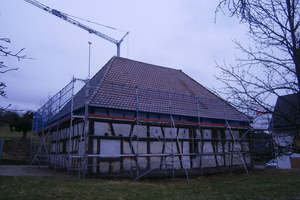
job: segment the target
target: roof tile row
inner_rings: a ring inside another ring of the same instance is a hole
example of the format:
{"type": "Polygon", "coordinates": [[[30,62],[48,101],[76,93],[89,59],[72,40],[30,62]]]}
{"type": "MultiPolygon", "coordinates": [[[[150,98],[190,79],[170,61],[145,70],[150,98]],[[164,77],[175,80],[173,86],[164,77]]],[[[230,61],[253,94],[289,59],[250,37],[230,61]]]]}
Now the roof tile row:
{"type": "Polygon", "coordinates": [[[89,101],[90,105],[104,107],[131,110],[137,110],[147,112],[170,113],[179,115],[194,116],[223,119],[224,118],[232,120],[248,121],[249,117],[240,112],[218,97],[180,70],[173,69],[149,64],[118,57],[113,57],[91,80],[91,85],[95,88],[91,90],[89,101]]]}

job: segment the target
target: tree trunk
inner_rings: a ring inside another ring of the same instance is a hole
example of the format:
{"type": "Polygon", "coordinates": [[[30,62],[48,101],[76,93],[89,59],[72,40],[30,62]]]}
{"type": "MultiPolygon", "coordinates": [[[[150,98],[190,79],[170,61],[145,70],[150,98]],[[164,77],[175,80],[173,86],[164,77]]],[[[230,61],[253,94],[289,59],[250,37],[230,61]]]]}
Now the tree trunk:
{"type": "Polygon", "coordinates": [[[14,126],[11,124],[9,124],[10,130],[10,132],[14,132],[14,126]]]}
{"type": "Polygon", "coordinates": [[[23,131],[23,134],[22,139],[26,139],[27,133],[27,131],[23,131]]]}
{"type": "Polygon", "coordinates": [[[296,70],[296,74],[298,83],[298,91],[300,91],[300,50],[299,48],[295,50],[294,57],[294,61],[296,68],[295,66],[296,70]]]}

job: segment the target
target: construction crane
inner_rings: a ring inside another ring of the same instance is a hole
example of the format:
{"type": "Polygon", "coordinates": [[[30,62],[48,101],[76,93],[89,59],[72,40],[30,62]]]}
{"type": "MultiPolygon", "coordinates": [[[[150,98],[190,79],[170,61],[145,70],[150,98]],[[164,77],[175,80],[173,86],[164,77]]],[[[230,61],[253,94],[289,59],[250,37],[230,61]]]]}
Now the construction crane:
{"type": "Polygon", "coordinates": [[[33,0],[23,0],[39,8],[64,20],[70,23],[87,31],[91,34],[94,34],[104,39],[117,45],[117,56],[120,57],[120,46],[123,41],[123,39],[130,33],[128,32],[119,40],[117,40],[106,35],[83,24],[73,19],[67,14],[57,10],[44,5],[37,1],[33,0]]]}

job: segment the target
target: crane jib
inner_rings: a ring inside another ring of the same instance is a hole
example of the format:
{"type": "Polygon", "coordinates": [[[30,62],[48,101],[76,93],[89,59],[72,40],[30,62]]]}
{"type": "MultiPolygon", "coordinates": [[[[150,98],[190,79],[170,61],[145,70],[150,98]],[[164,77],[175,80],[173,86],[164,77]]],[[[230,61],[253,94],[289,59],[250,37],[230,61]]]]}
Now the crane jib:
{"type": "Polygon", "coordinates": [[[104,39],[117,45],[117,55],[119,58],[120,54],[120,45],[125,37],[129,32],[128,32],[123,36],[121,40],[119,40],[119,41],[108,36],[104,34],[85,25],[71,18],[66,14],[55,9],[51,9],[51,8],[42,4],[37,1],[33,0],[23,0],[43,10],[60,18],[70,23],[87,31],[91,34],[94,34],[104,39]]]}
{"type": "Polygon", "coordinates": [[[63,18],[61,19],[67,20],[68,17],[63,14],[59,11],[54,9],[52,9],[52,14],[53,14],[58,17],[63,18]]]}

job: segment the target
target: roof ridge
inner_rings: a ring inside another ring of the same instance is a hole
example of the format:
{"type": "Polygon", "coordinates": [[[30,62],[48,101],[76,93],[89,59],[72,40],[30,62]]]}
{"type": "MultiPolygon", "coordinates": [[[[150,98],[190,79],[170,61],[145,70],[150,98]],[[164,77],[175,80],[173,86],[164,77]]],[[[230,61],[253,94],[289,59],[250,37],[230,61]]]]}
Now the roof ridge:
{"type": "Polygon", "coordinates": [[[218,95],[213,92],[209,89],[204,86],[200,83],[198,82],[194,79],[182,71],[181,71],[183,74],[189,78],[194,82],[202,87],[206,89],[206,91],[217,97],[219,99],[223,101],[226,101],[218,95]]]}
{"type": "Polygon", "coordinates": [[[121,57],[116,57],[116,59],[121,59],[134,62],[140,63],[145,65],[149,65],[154,67],[158,67],[172,70],[177,71],[181,71],[182,73],[182,70],[180,69],[176,69],[169,67],[164,66],[156,64],[152,64],[141,61],[139,61],[127,58],[121,57]]]}
{"type": "Polygon", "coordinates": [[[98,86],[102,83],[106,76],[112,64],[116,58],[116,56],[114,56],[97,72],[90,80],[90,82],[95,81],[97,81],[99,82],[97,84],[92,87],[95,88],[89,96],[89,101],[91,101],[91,98],[92,100],[95,94],[96,94],[100,87],[98,86]],[[100,80],[99,81],[98,81],[99,76],[98,78],[98,76],[102,71],[103,73],[100,80]],[[103,72],[102,70],[103,68],[103,72]]]}
{"type": "Polygon", "coordinates": [[[179,79],[179,80],[184,86],[193,96],[197,96],[195,92],[189,87],[185,81],[180,78],[179,79]]]}
{"type": "Polygon", "coordinates": [[[191,89],[185,81],[180,78],[179,79],[179,80],[186,88],[193,96],[197,97],[198,101],[198,102],[203,108],[208,109],[208,108],[200,99],[199,101],[199,96],[191,89]]]}
{"type": "Polygon", "coordinates": [[[102,79],[100,80],[98,86],[102,81],[103,83],[103,81],[105,78],[109,70],[112,65],[112,64],[115,60],[117,57],[118,56],[113,56],[105,65],[105,66],[108,65],[107,68],[104,73],[102,79]]]}

